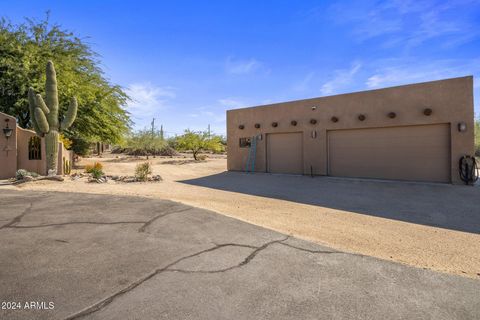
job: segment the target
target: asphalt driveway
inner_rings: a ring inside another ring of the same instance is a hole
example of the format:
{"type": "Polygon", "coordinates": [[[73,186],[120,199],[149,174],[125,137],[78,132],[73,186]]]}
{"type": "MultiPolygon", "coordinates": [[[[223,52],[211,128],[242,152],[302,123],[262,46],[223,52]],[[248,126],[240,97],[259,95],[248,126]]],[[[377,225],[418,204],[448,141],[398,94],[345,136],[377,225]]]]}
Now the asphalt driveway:
{"type": "Polygon", "coordinates": [[[0,319],[419,319],[480,319],[480,281],[406,266],[369,257],[337,251],[204,210],[173,202],[136,197],[50,192],[0,190],[0,285],[0,319]]]}

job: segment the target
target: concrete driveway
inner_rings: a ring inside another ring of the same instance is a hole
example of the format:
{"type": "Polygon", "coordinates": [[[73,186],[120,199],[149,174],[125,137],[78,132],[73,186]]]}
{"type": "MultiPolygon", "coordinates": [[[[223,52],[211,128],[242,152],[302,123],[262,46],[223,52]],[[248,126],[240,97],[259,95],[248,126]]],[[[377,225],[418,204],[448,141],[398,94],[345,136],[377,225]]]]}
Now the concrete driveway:
{"type": "Polygon", "coordinates": [[[365,256],[336,251],[204,210],[173,202],[136,197],[50,192],[17,191],[0,189],[0,300],[5,308],[9,300],[21,305],[21,310],[0,310],[0,319],[480,319],[479,291],[480,281],[406,266],[365,256]],[[34,308],[25,310],[25,303],[34,308]]]}

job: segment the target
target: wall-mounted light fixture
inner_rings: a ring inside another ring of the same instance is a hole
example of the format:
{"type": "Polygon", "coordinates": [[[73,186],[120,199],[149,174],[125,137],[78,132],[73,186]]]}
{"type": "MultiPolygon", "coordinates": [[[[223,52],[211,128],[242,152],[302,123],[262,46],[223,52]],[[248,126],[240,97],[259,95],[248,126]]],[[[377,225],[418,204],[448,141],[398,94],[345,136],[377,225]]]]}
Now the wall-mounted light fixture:
{"type": "Polygon", "coordinates": [[[331,116],[331,121],[335,123],[339,121],[339,119],[337,117],[333,116],[332,118],[331,116]]]}
{"type": "Polygon", "coordinates": [[[272,125],[272,127],[277,127],[278,125],[278,123],[277,122],[273,122],[272,125]]]}
{"type": "Polygon", "coordinates": [[[311,132],[311,136],[314,140],[317,136],[317,132],[318,131],[314,130],[311,132]]]}
{"type": "Polygon", "coordinates": [[[360,121],[364,121],[366,118],[366,116],[362,114],[361,113],[358,117],[358,118],[360,121]]]}
{"type": "Polygon", "coordinates": [[[316,106],[312,106],[311,108],[313,112],[314,111],[316,110],[316,106]]]}
{"type": "Polygon", "coordinates": [[[296,126],[297,125],[297,121],[296,120],[292,120],[291,123],[292,126],[296,126]]]}
{"type": "Polygon", "coordinates": [[[13,129],[11,128],[9,128],[9,120],[11,119],[5,119],[6,125],[6,126],[7,127],[3,128],[3,132],[6,139],[8,140],[11,136],[13,132],[13,129]]]}
{"type": "Polygon", "coordinates": [[[311,119],[310,122],[313,126],[314,125],[317,123],[317,120],[315,119],[311,119]]]}
{"type": "Polygon", "coordinates": [[[390,112],[389,114],[388,112],[388,117],[392,119],[396,117],[396,113],[394,112],[390,112]]]}
{"type": "Polygon", "coordinates": [[[245,129],[244,128],[244,125],[242,125],[244,124],[240,125],[237,127],[241,130],[245,129]]]}
{"type": "Polygon", "coordinates": [[[459,132],[463,132],[467,131],[467,126],[465,122],[459,122],[457,128],[458,126],[458,130],[459,132]]]}
{"type": "Polygon", "coordinates": [[[262,126],[258,123],[257,122],[254,126],[256,127],[254,128],[258,128],[257,129],[261,127],[262,126]]]}

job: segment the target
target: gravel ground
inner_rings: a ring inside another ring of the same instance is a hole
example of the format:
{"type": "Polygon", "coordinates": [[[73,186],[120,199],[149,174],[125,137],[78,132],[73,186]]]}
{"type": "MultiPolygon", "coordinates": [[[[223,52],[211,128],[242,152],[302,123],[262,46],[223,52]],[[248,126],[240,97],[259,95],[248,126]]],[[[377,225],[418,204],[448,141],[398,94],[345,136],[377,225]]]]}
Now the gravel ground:
{"type": "MultiPolygon", "coordinates": [[[[251,223],[344,251],[358,253],[427,269],[457,274],[480,280],[480,211],[473,201],[480,197],[480,188],[435,184],[359,180],[324,177],[313,178],[300,176],[237,173],[233,172],[226,173],[226,160],[223,155],[196,163],[186,158],[157,158],[148,160],[153,164],[153,174],[160,174],[164,181],[155,183],[118,183],[92,184],[81,180],[64,182],[42,181],[15,186],[5,187],[20,190],[42,190],[127,195],[133,195],[171,200],[210,210],[251,223]]],[[[146,160],[125,158],[107,155],[102,158],[83,159],[80,165],[100,161],[104,164],[106,173],[112,175],[133,175],[135,164],[146,160]]]]}

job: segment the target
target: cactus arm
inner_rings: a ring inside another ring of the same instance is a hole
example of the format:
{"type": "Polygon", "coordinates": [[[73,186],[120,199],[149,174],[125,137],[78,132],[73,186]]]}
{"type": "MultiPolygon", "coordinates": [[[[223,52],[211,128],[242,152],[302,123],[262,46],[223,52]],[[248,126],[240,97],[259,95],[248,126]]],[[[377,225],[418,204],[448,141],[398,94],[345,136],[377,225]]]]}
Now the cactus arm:
{"type": "Polygon", "coordinates": [[[76,117],[77,113],[78,106],[76,98],[74,96],[71,101],[65,117],[61,123],[61,129],[63,130],[69,128],[73,123],[76,117]]]}
{"type": "Polygon", "coordinates": [[[38,135],[42,135],[43,134],[37,124],[35,116],[36,100],[35,93],[34,89],[30,87],[28,91],[29,111],[31,123],[33,128],[38,135]]]}
{"type": "Polygon", "coordinates": [[[43,111],[38,107],[36,107],[34,111],[35,119],[39,129],[41,133],[45,134],[49,132],[49,125],[46,117],[43,111]]]}
{"type": "Polygon", "coordinates": [[[35,98],[36,103],[36,107],[39,107],[45,115],[49,114],[50,112],[49,108],[48,108],[40,94],[37,94],[35,98]]]}
{"type": "Polygon", "coordinates": [[[46,69],[46,84],[45,88],[46,98],[46,103],[49,108],[50,112],[48,115],[48,121],[51,127],[58,129],[58,105],[59,107],[58,98],[56,72],[52,61],[48,61],[46,69]]]}

